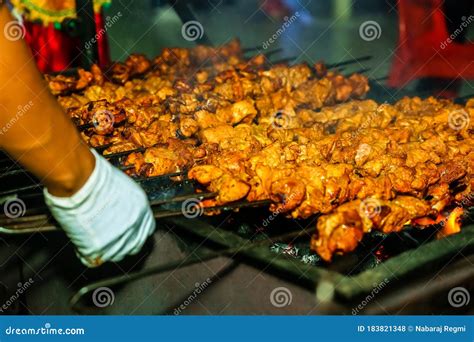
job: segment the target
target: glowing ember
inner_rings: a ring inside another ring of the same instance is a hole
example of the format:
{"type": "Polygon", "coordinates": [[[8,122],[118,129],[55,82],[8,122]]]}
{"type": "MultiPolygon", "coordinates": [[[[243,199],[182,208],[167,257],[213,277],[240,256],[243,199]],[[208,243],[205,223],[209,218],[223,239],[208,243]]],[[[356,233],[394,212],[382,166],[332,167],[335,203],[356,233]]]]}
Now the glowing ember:
{"type": "Polygon", "coordinates": [[[438,232],[437,237],[438,239],[455,234],[459,233],[461,230],[461,218],[464,212],[463,208],[459,207],[457,207],[452,211],[442,227],[442,229],[438,232]]]}
{"type": "Polygon", "coordinates": [[[422,228],[427,226],[434,225],[438,224],[446,220],[446,219],[443,215],[439,214],[438,215],[435,219],[429,217],[425,217],[414,219],[412,222],[413,225],[419,226],[422,228]]]}
{"type": "Polygon", "coordinates": [[[385,251],[385,247],[382,245],[376,250],[374,254],[377,260],[377,262],[380,262],[388,259],[391,256],[385,251]]]}
{"type": "Polygon", "coordinates": [[[446,217],[440,214],[435,218],[425,217],[414,219],[411,224],[420,228],[424,228],[428,226],[437,225],[441,226],[441,228],[437,234],[437,239],[440,239],[444,237],[459,233],[461,230],[461,224],[462,226],[461,218],[465,210],[461,207],[457,207],[446,217]]]}

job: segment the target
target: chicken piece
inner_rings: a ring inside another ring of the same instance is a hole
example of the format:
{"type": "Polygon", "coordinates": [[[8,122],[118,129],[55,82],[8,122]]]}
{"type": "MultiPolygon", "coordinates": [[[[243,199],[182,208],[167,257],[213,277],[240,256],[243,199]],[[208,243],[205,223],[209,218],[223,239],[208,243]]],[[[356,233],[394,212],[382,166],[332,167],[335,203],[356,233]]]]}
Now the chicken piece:
{"type": "Polygon", "coordinates": [[[234,127],[227,125],[221,125],[209,128],[204,130],[200,132],[200,136],[201,140],[205,143],[214,143],[219,145],[227,140],[232,138],[235,134],[234,127]]]}
{"type": "Polygon", "coordinates": [[[189,168],[193,163],[193,153],[191,147],[175,139],[170,139],[167,144],[163,146],[147,148],[144,153],[133,153],[128,156],[125,162],[125,165],[135,165],[134,171],[137,174],[148,177],[158,176],[183,170],[189,168]]]}
{"type": "Polygon", "coordinates": [[[306,193],[306,188],[304,182],[298,179],[290,178],[282,178],[284,179],[279,179],[271,184],[271,192],[270,199],[278,205],[273,205],[271,209],[277,212],[287,212],[293,210],[301,204],[305,197],[306,193]]]}
{"type": "Polygon", "coordinates": [[[170,151],[169,149],[160,147],[153,147],[147,149],[144,155],[144,162],[151,166],[146,169],[146,173],[145,175],[149,177],[161,175],[178,171],[180,171],[179,165],[181,162],[179,155],[177,155],[175,151],[170,151]]]}
{"type": "Polygon", "coordinates": [[[125,64],[129,67],[130,71],[130,76],[132,77],[141,75],[145,73],[150,70],[151,66],[151,62],[142,54],[132,54],[126,59],[125,64]]]}
{"type": "Polygon", "coordinates": [[[240,200],[246,197],[250,189],[249,185],[238,178],[233,176],[229,173],[225,173],[221,176],[210,183],[209,189],[213,192],[218,192],[218,195],[216,197],[216,203],[219,204],[229,203],[240,200]]]}
{"type": "Polygon", "coordinates": [[[317,224],[317,234],[313,236],[310,246],[312,250],[316,251],[323,260],[330,262],[336,252],[341,254],[350,252],[354,250],[362,239],[364,234],[364,229],[371,229],[371,222],[365,216],[361,216],[358,209],[360,205],[361,201],[357,201],[341,205],[334,213],[320,217],[317,224]]]}
{"type": "Polygon", "coordinates": [[[128,170],[129,173],[139,175],[146,174],[147,169],[151,166],[150,165],[146,163],[144,157],[143,153],[136,152],[132,152],[134,153],[129,154],[126,159],[124,163],[125,166],[133,165],[134,167],[133,172],[132,170],[128,170]]]}
{"type": "Polygon", "coordinates": [[[114,144],[112,146],[108,148],[104,151],[103,155],[106,155],[115,153],[131,151],[136,149],[140,146],[138,146],[132,142],[126,141],[115,142],[112,139],[108,141],[114,144]]]}
{"type": "Polygon", "coordinates": [[[98,65],[94,64],[91,67],[91,72],[93,79],[93,81],[94,85],[101,86],[103,86],[105,81],[104,75],[103,75],[102,71],[98,65]]]}
{"type": "Polygon", "coordinates": [[[301,85],[292,93],[294,100],[298,103],[305,104],[309,104],[312,109],[317,109],[322,108],[325,104],[328,105],[334,104],[333,95],[334,90],[333,85],[329,79],[324,78],[319,80],[310,80],[306,82],[301,85]]]}
{"type": "Polygon", "coordinates": [[[96,147],[103,146],[109,143],[110,137],[107,137],[103,135],[95,134],[90,137],[89,137],[82,133],[83,138],[86,140],[91,147],[96,147]]]}
{"type": "Polygon", "coordinates": [[[257,115],[257,111],[254,104],[254,100],[244,100],[233,104],[232,108],[233,114],[232,116],[233,118],[231,122],[233,124],[243,123],[250,124],[253,122],[257,115]]]}
{"type": "Polygon", "coordinates": [[[112,82],[120,84],[124,84],[129,80],[131,75],[130,74],[131,71],[129,66],[123,63],[117,62],[111,66],[110,71],[107,76],[112,82]]]}
{"type": "Polygon", "coordinates": [[[58,97],[58,101],[65,111],[86,105],[89,101],[86,97],[76,94],[72,94],[68,96],[60,96],[58,97]]]}
{"type": "Polygon", "coordinates": [[[323,61],[319,61],[314,64],[314,69],[318,78],[323,78],[327,73],[327,68],[324,62],[323,61]]]}
{"type": "Polygon", "coordinates": [[[339,206],[334,212],[323,216],[318,219],[317,228],[317,233],[313,238],[311,242],[311,248],[316,251],[325,261],[331,261],[334,253],[345,253],[353,251],[361,240],[364,234],[369,232],[374,229],[387,233],[396,232],[400,231],[406,223],[413,219],[426,216],[431,212],[430,206],[422,200],[406,196],[400,196],[391,201],[384,201],[373,198],[369,198],[362,200],[356,200],[339,206]]]}
{"type": "Polygon", "coordinates": [[[208,189],[213,192],[217,192],[218,194],[215,199],[214,205],[233,202],[245,198],[250,189],[250,186],[237,177],[232,176],[229,172],[227,172],[220,168],[210,165],[206,165],[202,166],[196,166],[189,171],[188,175],[190,179],[194,179],[204,185],[208,185],[208,189]]]}
{"type": "Polygon", "coordinates": [[[205,129],[221,125],[224,125],[225,123],[218,120],[214,114],[206,110],[199,110],[195,112],[194,117],[201,131],[205,130],[205,129]]]}
{"type": "Polygon", "coordinates": [[[66,94],[70,92],[80,91],[84,89],[91,84],[93,79],[93,74],[82,69],[78,69],[78,77],[74,76],[66,76],[61,74],[54,76],[49,75],[45,75],[45,78],[48,84],[50,90],[53,95],[62,95],[66,94]]]}
{"type": "Polygon", "coordinates": [[[280,64],[281,65],[276,65],[267,71],[262,71],[261,75],[276,79],[278,79],[281,83],[288,91],[293,88],[297,88],[304,83],[311,77],[312,73],[310,67],[305,64],[298,64],[290,67],[280,64]]]}
{"type": "Polygon", "coordinates": [[[219,178],[224,174],[224,171],[217,167],[213,165],[204,165],[200,166],[196,166],[189,171],[188,174],[189,179],[193,179],[199,182],[200,184],[207,185],[219,178]]]}
{"type": "Polygon", "coordinates": [[[179,130],[181,135],[188,138],[192,136],[199,131],[199,124],[194,119],[190,118],[184,118],[180,120],[180,125],[179,130]]]}
{"type": "Polygon", "coordinates": [[[129,127],[124,130],[124,136],[129,139],[137,145],[145,147],[150,147],[154,146],[158,144],[162,144],[167,143],[168,140],[172,138],[176,138],[176,133],[178,126],[174,123],[169,122],[162,120],[155,120],[145,129],[129,127]]]}
{"type": "Polygon", "coordinates": [[[196,77],[196,81],[201,84],[206,82],[207,81],[209,77],[209,73],[205,70],[201,70],[197,72],[195,76],[196,77]]]}

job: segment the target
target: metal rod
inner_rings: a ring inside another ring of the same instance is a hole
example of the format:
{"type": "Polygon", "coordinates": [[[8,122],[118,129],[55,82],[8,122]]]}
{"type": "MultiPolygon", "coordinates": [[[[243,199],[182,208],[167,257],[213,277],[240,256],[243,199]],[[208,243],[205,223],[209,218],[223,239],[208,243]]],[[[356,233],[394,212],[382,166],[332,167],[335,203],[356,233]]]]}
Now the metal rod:
{"type": "Polygon", "coordinates": [[[78,68],[77,68],[73,67],[75,68],[70,68],[68,69],[55,72],[51,72],[47,73],[47,75],[54,76],[62,75],[63,76],[77,76],[78,70],[78,68]]]}
{"type": "Polygon", "coordinates": [[[209,192],[211,193],[200,193],[198,194],[194,193],[186,195],[178,196],[168,199],[163,199],[151,201],[150,204],[152,206],[156,206],[170,203],[174,203],[183,202],[190,199],[194,199],[198,201],[202,201],[202,200],[216,197],[218,193],[214,192],[209,192]]]}
{"type": "Polygon", "coordinates": [[[125,171],[135,168],[135,165],[127,165],[123,166],[119,166],[118,169],[122,170],[120,171],[125,171]]]}
{"type": "Polygon", "coordinates": [[[35,228],[23,228],[19,229],[17,228],[11,229],[13,228],[8,228],[0,227],[0,234],[11,235],[31,234],[38,233],[45,233],[59,231],[59,229],[55,226],[53,226],[49,225],[51,226],[46,226],[35,228]]]}
{"type": "MultiPolygon", "coordinates": [[[[50,218],[47,214],[43,214],[39,215],[26,216],[14,219],[4,218],[0,221],[0,226],[5,225],[9,226],[0,228],[0,233],[11,235],[29,234],[39,232],[45,233],[59,230],[61,230],[51,223],[50,218]],[[49,223],[45,226],[41,226],[46,223],[49,223]],[[40,227],[31,227],[35,225],[40,227]]],[[[270,204],[271,202],[267,200],[262,201],[248,202],[237,202],[232,204],[203,208],[197,215],[209,212],[222,210],[223,211],[230,211],[238,208],[257,207],[270,204]]],[[[156,210],[154,214],[155,219],[160,219],[172,217],[176,217],[184,215],[183,210],[156,210]]],[[[209,193],[201,195],[202,200],[208,198],[212,197],[213,193],[209,193]]],[[[153,207],[166,204],[158,202],[151,205],[153,207]]],[[[193,198],[199,199],[200,195],[196,194],[193,198]]],[[[174,202],[181,202],[182,198],[181,199],[174,202]]],[[[183,201],[187,199],[186,197],[183,201]]]]}
{"type": "MultiPolygon", "coordinates": [[[[268,205],[272,203],[270,200],[263,200],[259,201],[251,202],[243,201],[230,204],[216,206],[210,207],[203,207],[200,213],[198,208],[196,211],[198,216],[207,212],[222,211],[229,211],[244,208],[259,207],[268,205]]],[[[181,210],[168,210],[166,211],[160,210],[154,212],[154,217],[157,219],[176,217],[184,215],[186,213],[181,210]]]]}
{"type": "Polygon", "coordinates": [[[94,127],[94,124],[90,123],[85,123],[87,124],[78,125],[77,128],[80,132],[84,131],[88,129],[90,129],[94,127]]]}
{"type": "Polygon", "coordinates": [[[255,51],[259,51],[263,48],[260,46],[256,46],[254,47],[242,48],[242,53],[254,52],[255,51]]]}
{"type": "Polygon", "coordinates": [[[16,218],[12,218],[4,217],[0,218],[0,225],[13,223],[13,224],[17,223],[21,223],[35,221],[43,221],[48,220],[48,216],[44,214],[41,214],[37,215],[30,215],[16,218]]]}
{"type": "Polygon", "coordinates": [[[385,81],[389,79],[389,76],[384,76],[377,78],[373,79],[369,79],[369,81],[374,82],[380,82],[385,81]]]}
{"type": "Polygon", "coordinates": [[[345,67],[341,67],[339,68],[333,68],[332,70],[337,73],[341,73],[346,70],[348,69],[345,67]]]}
{"type": "Polygon", "coordinates": [[[185,175],[189,171],[185,170],[181,170],[183,171],[178,171],[173,173],[169,173],[167,174],[149,177],[135,177],[134,180],[139,183],[166,178],[176,177],[185,175]]]}
{"type": "MultiPolygon", "coordinates": [[[[135,152],[144,152],[147,150],[146,149],[142,147],[132,150],[126,151],[109,154],[104,155],[105,158],[110,159],[122,157],[135,152]]],[[[19,169],[11,169],[1,174],[0,173],[0,178],[1,178],[22,173],[27,173],[26,169],[21,168],[17,168],[19,169]]]]}
{"type": "Polygon", "coordinates": [[[8,171],[1,174],[0,173],[0,178],[2,178],[15,175],[26,173],[28,173],[29,172],[22,168],[18,168],[20,169],[12,169],[8,171]]]}
{"type": "Polygon", "coordinates": [[[95,150],[101,153],[105,151],[107,149],[113,146],[113,144],[111,143],[103,145],[95,147],[94,148],[95,150]]]}
{"type": "Polygon", "coordinates": [[[336,63],[329,64],[325,64],[328,69],[345,66],[358,63],[365,61],[371,60],[374,57],[370,55],[366,56],[364,56],[348,60],[336,63]]]}
{"type": "Polygon", "coordinates": [[[142,153],[146,151],[146,148],[142,147],[131,150],[114,153],[109,154],[105,154],[103,155],[106,159],[110,159],[119,158],[125,156],[126,156],[132,153],[136,153],[140,152],[142,153]]]}
{"type": "Polygon", "coordinates": [[[4,191],[0,192],[0,197],[8,196],[9,195],[13,195],[22,192],[35,189],[39,189],[42,190],[42,189],[41,185],[37,184],[33,184],[35,185],[31,185],[18,188],[4,191]]]}
{"type": "Polygon", "coordinates": [[[348,73],[347,77],[348,76],[355,74],[363,74],[369,71],[371,71],[372,68],[364,68],[357,70],[353,72],[348,73]]]}
{"type": "MultiPolygon", "coordinates": [[[[282,52],[283,50],[283,48],[278,48],[264,53],[263,54],[266,58],[270,58],[271,56],[282,52]]],[[[251,59],[259,55],[259,54],[256,55],[248,58],[251,59]]]]}
{"type": "MultiPolygon", "coordinates": [[[[183,170],[177,172],[161,175],[149,177],[137,177],[133,178],[135,181],[139,183],[146,182],[159,179],[175,177],[181,176],[185,175],[188,171],[187,170],[183,170]]],[[[26,191],[33,190],[38,190],[42,191],[43,187],[39,184],[33,184],[35,185],[30,185],[0,192],[0,197],[1,197],[18,194],[26,191]]]]}
{"type": "Polygon", "coordinates": [[[4,154],[6,157],[0,160],[0,164],[9,163],[13,162],[15,160],[13,159],[7,155],[5,154],[4,154]]]}
{"type": "MultiPolygon", "coordinates": [[[[169,0],[170,4],[173,8],[182,21],[183,25],[191,21],[195,21],[199,22],[193,12],[188,1],[178,0],[169,0]]],[[[211,41],[204,30],[202,30],[202,35],[199,41],[206,45],[213,46],[211,41]]]]}
{"type": "Polygon", "coordinates": [[[270,61],[272,65],[279,64],[284,64],[289,63],[294,61],[299,57],[297,56],[293,56],[284,58],[274,61],[270,61]]]}
{"type": "Polygon", "coordinates": [[[467,100],[472,99],[470,98],[474,98],[474,94],[468,94],[470,95],[461,96],[463,97],[458,97],[453,100],[456,103],[461,104],[467,102],[467,100]]]}

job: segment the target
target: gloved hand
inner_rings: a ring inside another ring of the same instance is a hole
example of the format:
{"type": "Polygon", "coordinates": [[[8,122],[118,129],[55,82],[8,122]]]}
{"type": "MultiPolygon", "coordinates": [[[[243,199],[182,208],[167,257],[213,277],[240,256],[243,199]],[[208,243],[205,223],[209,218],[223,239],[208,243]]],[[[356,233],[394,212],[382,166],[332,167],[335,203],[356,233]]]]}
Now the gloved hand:
{"type": "Polygon", "coordinates": [[[75,246],[78,257],[87,267],[95,267],[107,261],[119,261],[127,255],[138,253],[147,239],[153,232],[155,228],[155,221],[145,193],[135,182],[122,172],[114,167],[96,152],[92,151],[96,160],[95,169],[83,187],[72,196],[66,198],[53,196],[45,188],[44,193],[46,203],[54,217],[62,227],[75,246]]]}

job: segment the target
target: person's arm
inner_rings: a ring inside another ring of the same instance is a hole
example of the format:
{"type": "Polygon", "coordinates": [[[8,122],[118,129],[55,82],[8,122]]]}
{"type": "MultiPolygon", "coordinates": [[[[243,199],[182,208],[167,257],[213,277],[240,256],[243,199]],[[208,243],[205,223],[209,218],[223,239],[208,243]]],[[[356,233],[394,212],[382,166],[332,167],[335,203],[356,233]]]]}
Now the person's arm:
{"type": "Polygon", "coordinates": [[[26,44],[22,39],[17,40],[9,38],[3,28],[14,20],[9,13],[6,6],[0,6],[0,146],[45,184],[52,194],[60,196],[69,196],[76,192],[86,182],[94,167],[94,157],[80,137],[77,131],[56,100],[50,93],[42,76],[36,67],[35,61],[26,44]]]}
{"type": "Polygon", "coordinates": [[[103,157],[89,150],[72,123],[48,89],[25,42],[8,36],[8,30],[4,29],[13,20],[6,7],[0,5],[0,147],[18,161],[45,185],[45,201],[54,217],[64,230],[76,247],[77,253],[83,263],[91,267],[99,265],[106,261],[119,261],[129,254],[134,254],[138,252],[155,227],[155,221],[145,193],[133,180],[107,162],[103,157]]]}

